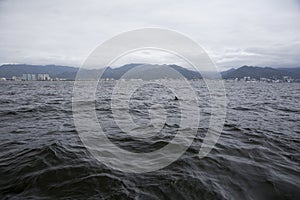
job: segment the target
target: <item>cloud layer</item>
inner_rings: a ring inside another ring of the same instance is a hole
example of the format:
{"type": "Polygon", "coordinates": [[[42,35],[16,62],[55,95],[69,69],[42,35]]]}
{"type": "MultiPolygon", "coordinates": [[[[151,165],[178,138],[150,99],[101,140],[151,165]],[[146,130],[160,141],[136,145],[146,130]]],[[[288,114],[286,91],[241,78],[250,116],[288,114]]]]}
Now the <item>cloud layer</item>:
{"type": "MultiPolygon", "coordinates": [[[[92,50],[104,41],[121,32],[144,27],[158,27],[172,29],[187,35],[202,46],[217,65],[223,69],[247,64],[252,65],[280,67],[299,67],[300,59],[300,1],[286,0],[263,0],[241,1],[237,0],[221,1],[174,1],[168,0],[164,1],[158,0],[146,1],[138,0],[128,1],[68,0],[64,1],[58,0],[47,1],[43,0],[2,0],[0,4],[0,63],[57,64],[80,66],[92,50]]],[[[160,59],[155,57],[160,62],[167,62],[165,57],[160,59]]],[[[138,60],[142,60],[142,52],[138,60]]],[[[144,55],[149,59],[149,54],[144,55]]]]}

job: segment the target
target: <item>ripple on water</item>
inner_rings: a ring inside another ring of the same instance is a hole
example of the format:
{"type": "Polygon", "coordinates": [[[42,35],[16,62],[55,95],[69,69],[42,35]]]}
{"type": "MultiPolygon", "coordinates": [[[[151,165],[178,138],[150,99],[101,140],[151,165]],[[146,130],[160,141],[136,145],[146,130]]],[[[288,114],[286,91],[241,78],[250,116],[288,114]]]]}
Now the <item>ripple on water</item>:
{"type": "MultiPolygon", "coordinates": [[[[84,147],[76,131],[72,117],[72,82],[49,82],[45,83],[35,82],[1,82],[0,93],[0,115],[1,119],[0,128],[1,137],[0,142],[0,199],[7,199],[300,199],[300,189],[300,159],[299,94],[299,84],[270,84],[264,83],[256,84],[230,83],[226,84],[228,103],[227,116],[222,135],[215,147],[206,158],[199,159],[198,153],[207,130],[210,111],[207,107],[208,98],[206,90],[202,82],[193,82],[200,100],[201,120],[199,125],[197,137],[189,148],[178,160],[167,167],[157,171],[143,174],[125,173],[111,169],[95,160],[84,147]]],[[[107,82],[103,91],[99,94],[96,102],[78,102],[79,106],[95,104],[98,118],[102,124],[107,135],[116,145],[129,151],[144,152],[161,148],[170,142],[178,130],[185,131],[190,131],[194,128],[187,125],[179,126],[177,104],[166,100],[170,97],[162,92],[158,97],[170,111],[170,120],[164,124],[165,131],[143,141],[130,137],[121,131],[113,121],[109,97],[113,85],[107,82]]],[[[149,119],[147,107],[151,107],[153,102],[138,95],[133,98],[131,115],[139,123],[139,119],[146,123],[149,119]]],[[[155,85],[154,92],[159,92],[159,88],[155,85]]],[[[146,88],[151,92],[151,86],[146,88]]],[[[144,91],[144,95],[150,94],[144,91]]],[[[147,127],[147,123],[142,124],[147,127]]]]}

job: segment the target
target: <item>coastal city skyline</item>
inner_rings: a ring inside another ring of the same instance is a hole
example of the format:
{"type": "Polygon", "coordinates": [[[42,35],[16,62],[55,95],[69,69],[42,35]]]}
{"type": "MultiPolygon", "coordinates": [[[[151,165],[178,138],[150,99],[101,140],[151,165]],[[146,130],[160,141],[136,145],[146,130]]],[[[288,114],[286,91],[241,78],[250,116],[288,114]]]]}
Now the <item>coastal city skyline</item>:
{"type": "MultiPolygon", "coordinates": [[[[49,66],[51,68],[44,68],[48,66],[23,65],[2,65],[0,68],[0,80],[4,81],[8,80],[15,81],[67,81],[65,80],[73,81],[79,68],[70,67],[66,66],[49,66]],[[22,71],[27,70],[27,73],[18,74],[20,75],[15,74],[14,69],[15,66],[22,67],[22,71]],[[47,73],[41,73],[41,70],[48,71],[52,74],[51,76],[47,73]],[[7,69],[12,70],[7,74],[7,69]]],[[[295,68],[276,70],[275,68],[243,66],[239,68],[234,68],[221,72],[221,77],[226,80],[236,81],[251,82],[271,82],[275,83],[286,82],[290,83],[293,82],[300,82],[300,68],[295,68]]],[[[128,64],[123,66],[115,68],[107,68],[109,76],[104,73],[101,79],[106,80],[114,80],[125,79],[123,75],[130,70],[140,66],[143,68],[143,64],[128,64]],[[120,74],[121,71],[121,77],[112,75],[115,74],[120,74]]],[[[161,70],[165,67],[169,67],[173,68],[183,75],[189,80],[193,80],[202,79],[201,74],[198,72],[176,65],[148,65],[157,68],[151,70],[161,70]]],[[[166,78],[168,77],[156,77],[159,79],[167,79],[172,80],[172,77],[166,78]]],[[[217,77],[212,74],[209,78],[215,79],[217,77]]],[[[100,74],[101,70],[94,70],[93,74],[96,72],[100,74]]],[[[132,77],[131,79],[141,79],[132,77]]],[[[96,78],[91,78],[89,79],[93,80],[96,78]]],[[[144,73],[149,73],[145,71],[144,73]]]]}

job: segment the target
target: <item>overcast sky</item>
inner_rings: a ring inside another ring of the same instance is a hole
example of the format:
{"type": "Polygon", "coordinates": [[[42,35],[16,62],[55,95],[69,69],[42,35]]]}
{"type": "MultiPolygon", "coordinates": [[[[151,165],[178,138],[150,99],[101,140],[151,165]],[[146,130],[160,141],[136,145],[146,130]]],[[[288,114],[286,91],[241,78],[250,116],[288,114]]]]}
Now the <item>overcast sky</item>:
{"type": "MultiPolygon", "coordinates": [[[[91,52],[100,44],[113,36],[125,31],[146,27],[158,27],[176,30],[188,36],[204,48],[215,63],[222,69],[247,65],[252,65],[278,67],[300,67],[300,0],[253,0],[249,1],[233,0],[220,1],[208,0],[201,1],[197,0],[192,1],[156,0],[147,1],[139,0],[126,1],[122,0],[109,1],[93,0],[0,0],[0,63],[54,64],[80,66],[91,52]]],[[[140,53],[139,60],[143,54],[149,57],[150,53],[140,53]]],[[[162,58],[162,62],[169,62],[162,58]]]]}

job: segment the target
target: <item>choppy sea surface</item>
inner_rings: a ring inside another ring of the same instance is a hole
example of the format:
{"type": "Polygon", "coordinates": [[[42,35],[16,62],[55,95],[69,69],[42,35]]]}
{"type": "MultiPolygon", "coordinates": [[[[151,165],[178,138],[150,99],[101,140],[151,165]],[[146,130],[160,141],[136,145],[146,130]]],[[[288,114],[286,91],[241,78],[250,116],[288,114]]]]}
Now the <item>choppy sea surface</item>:
{"type": "MultiPolygon", "coordinates": [[[[72,112],[72,100],[73,82],[0,82],[0,199],[300,199],[300,83],[225,83],[227,101],[227,115],[222,134],[214,148],[205,158],[201,159],[197,155],[207,128],[210,114],[207,102],[208,95],[206,87],[202,81],[192,82],[199,98],[199,107],[201,111],[201,118],[195,139],[190,147],[179,159],[168,166],[157,171],[139,174],[122,172],[111,168],[96,160],[83,145],[74,124],[72,112]]],[[[148,109],[154,101],[161,102],[167,108],[170,120],[165,125],[165,130],[163,134],[141,142],[125,136],[115,124],[110,107],[110,96],[114,82],[106,82],[103,88],[98,88],[95,106],[99,121],[104,126],[107,136],[119,147],[129,151],[140,152],[148,152],[162,147],[170,141],[177,130],[181,128],[178,124],[179,111],[177,102],[172,101],[172,93],[161,89],[155,84],[148,84],[145,90],[136,91],[133,95],[130,103],[131,115],[134,121],[142,126],[147,126],[149,119],[148,109]]],[[[181,83],[175,81],[173,85],[180,87],[181,83]]]]}

